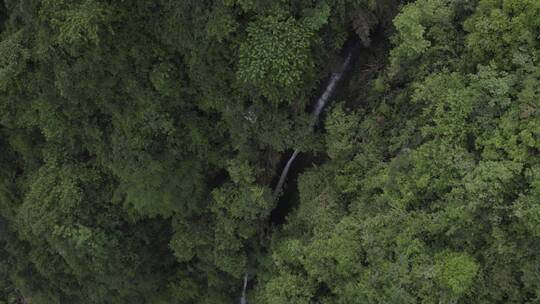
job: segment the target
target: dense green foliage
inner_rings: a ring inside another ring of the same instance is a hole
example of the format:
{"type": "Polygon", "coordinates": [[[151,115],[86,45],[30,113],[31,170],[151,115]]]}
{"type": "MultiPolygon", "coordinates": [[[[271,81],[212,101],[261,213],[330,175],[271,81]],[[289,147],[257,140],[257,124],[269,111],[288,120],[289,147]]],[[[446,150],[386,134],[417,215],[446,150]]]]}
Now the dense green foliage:
{"type": "Polygon", "coordinates": [[[128,1],[80,0],[5,0],[0,2],[0,303],[233,303],[241,296],[244,273],[249,275],[248,303],[536,303],[540,301],[540,0],[301,0],[285,1],[241,0],[209,1],[138,0],[128,1]],[[348,73],[318,127],[311,132],[309,109],[353,42],[362,44],[348,73]],[[298,177],[291,176],[284,191],[293,192],[276,202],[271,193],[288,152],[296,147],[305,153],[298,177]]]}

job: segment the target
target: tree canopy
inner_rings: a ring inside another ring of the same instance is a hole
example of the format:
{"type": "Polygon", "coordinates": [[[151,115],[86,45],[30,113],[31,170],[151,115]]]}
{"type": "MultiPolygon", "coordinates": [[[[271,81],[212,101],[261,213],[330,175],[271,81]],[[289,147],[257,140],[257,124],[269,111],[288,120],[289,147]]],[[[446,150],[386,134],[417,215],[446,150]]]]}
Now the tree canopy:
{"type": "Polygon", "coordinates": [[[540,0],[302,0],[282,1],[242,0],[208,1],[3,0],[0,9],[0,304],[41,303],[233,303],[239,300],[247,274],[247,303],[538,303],[540,295],[540,0]],[[310,110],[348,52],[352,52],[352,63],[314,129],[310,110]],[[294,149],[301,152],[279,198],[271,196],[285,162],[294,149]]]}

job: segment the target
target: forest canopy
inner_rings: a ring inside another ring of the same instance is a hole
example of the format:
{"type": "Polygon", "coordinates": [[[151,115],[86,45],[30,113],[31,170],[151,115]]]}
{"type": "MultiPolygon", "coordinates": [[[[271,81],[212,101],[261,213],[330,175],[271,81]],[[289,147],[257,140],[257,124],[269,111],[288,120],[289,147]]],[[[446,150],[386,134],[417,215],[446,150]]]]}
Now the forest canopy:
{"type": "Polygon", "coordinates": [[[85,303],[221,304],[226,303],[310,304],[315,303],[536,303],[540,301],[540,0],[234,0],[212,1],[137,0],[127,1],[87,0],[1,0],[0,5],[0,304],[85,303]],[[311,114],[333,78],[339,80],[319,118],[311,114]],[[275,188],[291,154],[294,161],[282,189],[275,188]]]}

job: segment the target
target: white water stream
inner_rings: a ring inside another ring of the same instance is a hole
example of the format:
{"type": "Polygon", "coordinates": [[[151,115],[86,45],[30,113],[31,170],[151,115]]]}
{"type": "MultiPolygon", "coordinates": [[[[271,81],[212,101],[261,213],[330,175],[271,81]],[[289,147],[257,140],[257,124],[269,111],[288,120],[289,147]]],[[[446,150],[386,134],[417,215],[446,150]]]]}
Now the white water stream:
{"type": "MultiPolygon", "coordinates": [[[[310,129],[313,129],[317,122],[320,114],[330,98],[334,92],[345,71],[348,67],[351,61],[352,54],[352,50],[350,50],[340,69],[332,74],[324,92],[319,98],[312,113],[312,121],[310,125],[310,129]]],[[[292,164],[300,152],[299,149],[295,149],[293,153],[287,162],[281,173],[280,178],[273,192],[273,197],[276,201],[281,192],[283,186],[286,180],[287,176],[292,164]]]]}

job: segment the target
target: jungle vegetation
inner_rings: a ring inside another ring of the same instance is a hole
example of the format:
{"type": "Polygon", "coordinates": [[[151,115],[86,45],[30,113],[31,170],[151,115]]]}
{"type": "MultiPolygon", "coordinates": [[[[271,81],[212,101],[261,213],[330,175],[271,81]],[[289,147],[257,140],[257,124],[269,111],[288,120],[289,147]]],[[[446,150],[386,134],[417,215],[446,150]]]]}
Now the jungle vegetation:
{"type": "Polygon", "coordinates": [[[536,0],[105,0],[1,0],[0,5],[0,304],[150,303],[155,304],[217,304],[238,302],[244,290],[249,304],[448,303],[540,303],[540,1],[536,0]],[[315,125],[310,111],[331,77],[350,51],[353,59],[315,125]],[[286,161],[296,149],[300,153],[277,197],[272,194],[286,161]]]}

